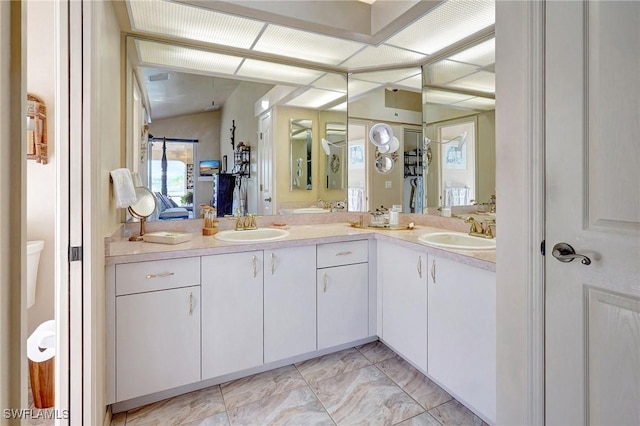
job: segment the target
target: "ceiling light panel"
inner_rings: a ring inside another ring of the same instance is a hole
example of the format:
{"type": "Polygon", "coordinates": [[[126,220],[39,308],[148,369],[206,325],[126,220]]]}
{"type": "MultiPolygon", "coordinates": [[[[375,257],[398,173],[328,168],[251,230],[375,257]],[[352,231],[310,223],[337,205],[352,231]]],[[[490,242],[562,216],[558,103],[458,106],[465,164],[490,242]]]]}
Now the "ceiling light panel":
{"type": "Polygon", "coordinates": [[[493,38],[456,54],[449,58],[455,61],[478,65],[484,67],[495,63],[495,38],[493,38]]]}
{"type": "Polygon", "coordinates": [[[388,40],[387,44],[399,46],[422,53],[430,55],[495,23],[495,0],[448,0],[388,40]]]}
{"type": "Polygon", "coordinates": [[[322,71],[262,61],[250,59],[246,59],[236,74],[239,76],[284,83],[289,84],[307,85],[317,79],[324,74],[322,71]]]}
{"type": "Polygon", "coordinates": [[[142,64],[166,66],[183,69],[194,70],[211,73],[219,73],[232,75],[240,64],[242,58],[194,49],[153,42],[142,40],[136,40],[136,45],[138,52],[138,56],[142,64]]]}
{"type": "Polygon", "coordinates": [[[423,95],[423,103],[444,104],[450,104],[458,102],[462,102],[472,98],[474,96],[458,93],[439,90],[426,89],[423,95]]]}
{"type": "Polygon", "coordinates": [[[455,81],[447,85],[448,87],[452,87],[486,92],[495,93],[495,75],[496,74],[484,71],[481,71],[455,81]]]}
{"type": "Polygon", "coordinates": [[[444,60],[428,66],[425,78],[427,84],[443,85],[474,73],[478,71],[478,66],[447,60],[444,60]]]}
{"type": "Polygon", "coordinates": [[[311,84],[316,88],[341,92],[342,94],[346,94],[347,90],[347,81],[346,74],[331,73],[327,73],[311,84]]]}
{"type": "Polygon", "coordinates": [[[370,46],[356,54],[340,65],[350,68],[362,68],[378,66],[399,65],[425,60],[426,56],[424,55],[387,45],[384,44],[376,47],[370,46]]]}
{"type": "Polygon", "coordinates": [[[422,88],[422,77],[421,73],[406,79],[394,83],[398,86],[410,89],[416,91],[420,91],[422,88]]]}
{"type": "Polygon", "coordinates": [[[389,70],[358,73],[353,73],[352,78],[354,79],[384,84],[397,82],[417,75],[421,76],[421,67],[412,67],[410,68],[402,68],[389,70]]]}
{"type": "Polygon", "coordinates": [[[260,22],[216,12],[207,9],[188,6],[180,3],[157,0],[147,0],[143,1],[127,1],[130,11],[132,29],[158,34],[167,35],[228,46],[247,49],[251,47],[264,25],[260,22]]]}
{"type": "Polygon", "coordinates": [[[377,83],[373,83],[359,80],[349,79],[348,88],[348,92],[349,100],[353,100],[361,95],[377,88],[381,87],[381,85],[377,83]]]}
{"type": "Polygon", "coordinates": [[[322,90],[312,88],[307,90],[303,93],[285,104],[289,106],[317,109],[334,101],[344,96],[344,93],[322,90]]]}
{"type": "Polygon", "coordinates": [[[455,106],[470,108],[484,110],[491,110],[495,109],[495,101],[494,99],[479,97],[475,97],[464,101],[453,104],[455,106]]]}
{"type": "Polygon", "coordinates": [[[260,37],[258,41],[253,49],[257,51],[299,59],[325,64],[337,65],[364,47],[361,43],[354,42],[341,39],[275,25],[269,25],[260,37]]]}
{"type": "Polygon", "coordinates": [[[337,111],[346,112],[347,110],[347,102],[344,102],[328,109],[331,111],[337,111]]]}

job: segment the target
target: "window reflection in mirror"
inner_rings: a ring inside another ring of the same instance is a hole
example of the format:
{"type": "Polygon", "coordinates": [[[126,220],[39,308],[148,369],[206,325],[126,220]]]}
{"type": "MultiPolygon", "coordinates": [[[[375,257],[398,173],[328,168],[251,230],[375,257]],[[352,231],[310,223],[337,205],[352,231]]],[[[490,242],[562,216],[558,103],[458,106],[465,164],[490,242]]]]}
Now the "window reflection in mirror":
{"type": "Polygon", "coordinates": [[[312,172],[313,168],[312,159],[313,142],[312,129],[312,121],[304,119],[291,119],[290,124],[290,141],[291,163],[291,173],[290,178],[291,186],[291,190],[312,190],[312,172]]]}

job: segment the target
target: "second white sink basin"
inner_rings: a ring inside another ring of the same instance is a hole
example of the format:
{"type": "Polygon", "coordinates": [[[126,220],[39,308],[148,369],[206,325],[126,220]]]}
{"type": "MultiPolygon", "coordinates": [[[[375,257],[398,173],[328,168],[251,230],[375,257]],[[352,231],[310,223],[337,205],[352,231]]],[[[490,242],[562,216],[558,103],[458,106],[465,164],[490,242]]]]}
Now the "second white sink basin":
{"type": "Polygon", "coordinates": [[[418,238],[421,243],[435,247],[455,249],[481,250],[496,249],[496,243],[495,239],[488,239],[479,237],[471,236],[467,234],[455,232],[441,232],[439,233],[435,233],[423,234],[418,238]]]}
{"type": "Polygon", "coordinates": [[[310,214],[325,213],[329,213],[329,211],[330,210],[317,207],[308,207],[304,208],[298,208],[293,210],[292,213],[295,214],[310,214]]]}
{"type": "Polygon", "coordinates": [[[286,237],[290,234],[287,230],[271,228],[258,228],[260,229],[248,230],[242,230],[238,231],[234,230],[228,230],[217,233],[214,237],[220,241],[242,243],[251,243],[271,241],[278,240],[286,237]]]}

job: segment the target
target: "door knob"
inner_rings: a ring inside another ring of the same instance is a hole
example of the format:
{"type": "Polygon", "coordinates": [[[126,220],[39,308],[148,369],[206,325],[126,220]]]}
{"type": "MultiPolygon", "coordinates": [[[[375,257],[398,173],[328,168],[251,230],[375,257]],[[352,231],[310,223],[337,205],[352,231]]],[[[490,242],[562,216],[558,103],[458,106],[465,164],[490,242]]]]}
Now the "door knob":
{"type": "Polygon", "coordinates": [[[264,201],[271,202],[272,200],[272,198],[270,197],[266,198],[265,197],[264,201]]]}
{"type": "Polygon", "coordinates": [[[576,253],[572,246],[566,243],[558,243],[554,245],[552,252],[553,257],[562,262],[567,263],[579,258],[581,259],[581,263],[585,265],[591,265],[591,260],[587,256],[576,253]]]}

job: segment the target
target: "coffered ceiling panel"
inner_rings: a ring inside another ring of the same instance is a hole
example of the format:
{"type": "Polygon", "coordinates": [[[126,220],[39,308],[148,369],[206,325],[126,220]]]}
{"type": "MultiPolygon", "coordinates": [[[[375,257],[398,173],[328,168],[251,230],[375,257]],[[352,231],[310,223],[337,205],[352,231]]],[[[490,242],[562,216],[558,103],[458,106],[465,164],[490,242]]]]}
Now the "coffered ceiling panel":
{"type": "Polygon", "coordinates": [[[289,84],[307,85],[322,76],[325,72],[281,64],[249,59],[245,59],[236,75],[268,81],[279,82],[289,84]]]}
{"type": "Polygon", "coordinates": [[[138,52],[138,56],[142,64],[165,66],[187,70],[187,69],[210,73],[233,74],[241,62],[243,58],[194,49],[161,43],[152,42],[144,40],[136,40],[136,47],[138,52]]]}
{"type": "Polygon", "coordinates": [[[364,47],[364,44],[341,39],[274,25],[269,25],[254,46],[254,50],[267,53],[290,57],[324,64],[337,65],[364,47]]]}
{"type": "Polygon", "coordinates": [[[346,94],[347,88],[347,81],[346,74],[330,73],[326,73],[312,84],[315,88],[337,91],[346,94]]]}
{"type": "Polygon", "coordinates": [[[317,109],[334,101],[346,95],[342,93],[331,91],[315,89],[311,88],[298,96],[294,99],[286,103],[286,105],[291,106],[307,108],[317,109]]]}
{"type": "Polygon", "coordinates": [[[495,23],[495,0],[455,0],[444,2],[435,9],[389,39],[386,43],[430,55],[495,23]]]}
{"type": "Polygon", "coordinates": [[[406,79],[396,82],[396,85],[416,91],[421,91],[422,89],[422,77],[421,73],[420,73],[406,79]]]}
{"type": "Polygon", "coordinates": [[[495,101],[494,99],[479,97],[475,97],[470,99],[453,104],[455,106],[475,109],[484,110],[491,110],[495,109],[495,101]]]}
{"type": "Polygon", "coordinates": [[[449,60],[443,60],[426,67],[426,73],[425,80],[427,84],[444,85],[478,71],[480,69],[476,66],[449,60]]]}
{"type": "Polygon", "coordinates": [[[348,93],[349,101],[353,100],[363,94],[370,91],[375,89],[381,86],[381,84],[368,82],[365,81],[349,79],[348,88],[348,93]]]}
{"type": "Polygon", "coordinates": [[[450,57],[451,60],[482,66],[487,66],[495,63],[495,38],[483,42],[450,57]]]}
{"type": "Polygon", "coordinates": [[[251,47],[265,24],[261,22],[220,13],[205,9],[184,5],[179,3],[157,0],[146,0],[144,1],[131,1],[127,2],[130,9],[131,23],[133,29],[146,32],[183,38],[247,49],[251,47]]]}
{"type": "Polygon", "coordinates": [[[434,104],[451,104],[468,100],[474,97],[466,94],[445,91],[439,90],[427,89],[423,94],[423,103],[434,104]]]}
{"type": "Polygon", "coordinates": [[[350,68],[361,68],[391,65],[399,65],[416,62],[424,60],[426,56],[421,54],[383,44],[376,47],[370,46],[359,52],[341,64],[340,65],[350,68]]]}
{"type": "Polygon", "coordinates": [[[495,74],[487,71],[480,71],[457,80],[449,84],[448,86],[454,88],[468,89],[473,90],[494,93],[495,91],[495,74]]]}
{"type": "Polygon", "coordinates": [[[360,80],[383,84],[390,83],[394,83],[417,75],[421,76],[421,67],[411,67],[409,68],[394,69],[392,70],[376,71],[360,73],[354,73],[351,77],[356,80],[360,80]]]}

